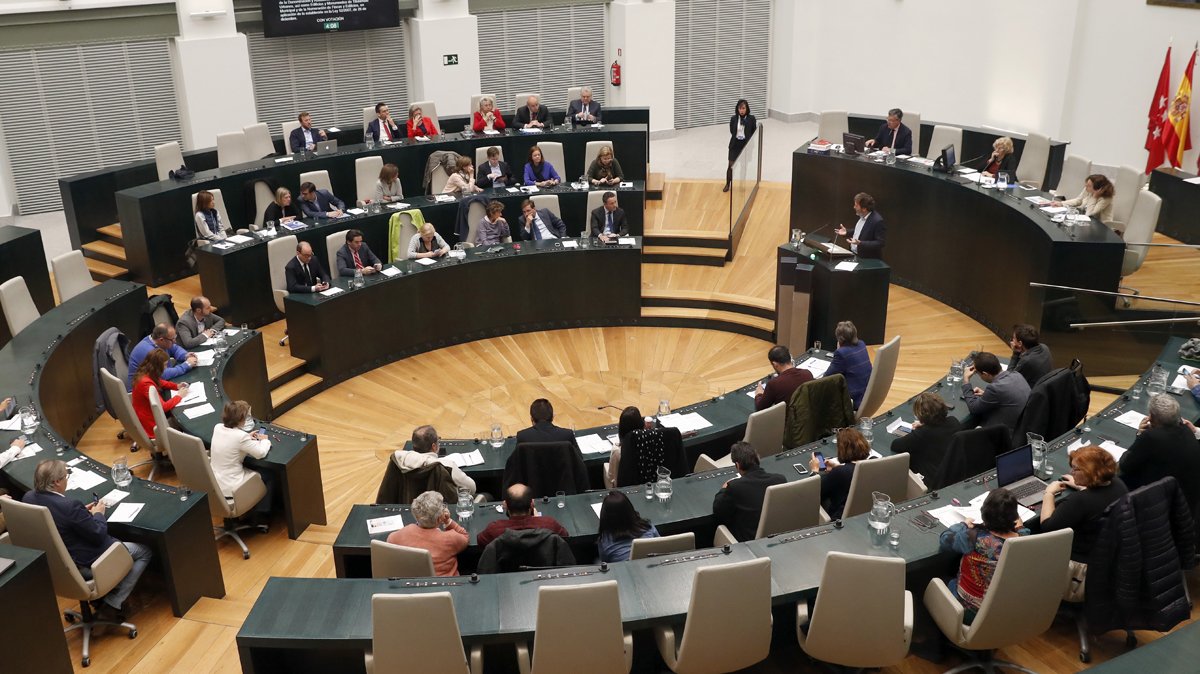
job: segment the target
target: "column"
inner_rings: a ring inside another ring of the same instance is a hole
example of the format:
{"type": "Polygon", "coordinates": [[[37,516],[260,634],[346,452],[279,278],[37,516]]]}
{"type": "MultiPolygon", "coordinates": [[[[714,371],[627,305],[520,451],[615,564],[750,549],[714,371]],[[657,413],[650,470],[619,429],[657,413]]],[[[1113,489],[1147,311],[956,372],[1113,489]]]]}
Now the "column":
{"type": "Polygon", "coordinates": [[[217,133],[238,131],[247,125],[257,122],[247,38],[236,31],[232,0],[178,0],[177,7],[181,35],[171,41],[171,53],[176,72],[176,92],[179,100],[185,149],[215,147],[217,133]]]}
{"type": "Polygon", "coordinates": [[[469,113],[471,96],[481,92],[477,18],[469,13],[467,0],[420,0],[417,16],[409,21],[410,53],[409,102],[434,101],[439,116],[464,115],[469,113]]]}
{"type": "Polygon", "coordinates": [[[650,107],[650,131],[670,130],[674,128],[675,30],[675,0],[614,0],[608,6],[608,64],[617,61],[621,67],[621,86],[613,86],[610,79],[606,93],[606,104],[616,107],[650,107]]]}

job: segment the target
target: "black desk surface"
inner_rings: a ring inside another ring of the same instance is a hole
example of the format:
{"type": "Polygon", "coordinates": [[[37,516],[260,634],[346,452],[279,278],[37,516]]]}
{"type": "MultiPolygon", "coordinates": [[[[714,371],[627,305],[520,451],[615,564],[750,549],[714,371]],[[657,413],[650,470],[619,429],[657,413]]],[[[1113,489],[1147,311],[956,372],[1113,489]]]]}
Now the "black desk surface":
{"type": "Polygon", "coordinates": [[[0,635],[0,658],[6,674],[70,674],[73,670],[48,563],[44,553],[8,545],[0,544],[0,559],[12,560],[15,564],[0,572],[0,605],[7,608],[11,619],[6,621],[0,635]]]}
{"type": "MultiPolygon", "coordinates": [[[[46,259],[40,230],[9,225],[0,228],[0,284],[18,276],[23,278],[36,307],[40,313],[44,313],[55,307],[55,297],[46,263],[46,259]]],[[[0,348],[12,338],[1,308],[0,311],[0,348]]]]}
{"type": "Polygon", "coordinates": [[[1200,210],[1200,185],[1184,182],[1196,178],[1195,174],[1172,168],[1159,168],[1151,173],[1148,188],[1162,198],[1162,202],[1156,231],[1186,244],[1200,244],[1200,219],[1196,215],[1200,210]]]}

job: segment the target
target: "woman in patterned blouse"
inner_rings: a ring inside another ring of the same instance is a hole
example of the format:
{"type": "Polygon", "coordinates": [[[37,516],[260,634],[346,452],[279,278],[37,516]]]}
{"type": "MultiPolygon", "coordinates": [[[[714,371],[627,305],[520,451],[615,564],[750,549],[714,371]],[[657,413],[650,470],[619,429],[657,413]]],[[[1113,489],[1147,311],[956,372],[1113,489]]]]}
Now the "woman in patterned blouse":
{"type": "Polygon", "coordinates": [[[948,588],[964,606],[964,624],[971,624],[980,608],[995,571],[1005,540],[1030,534],[1018,517],[1018,499],[1006,489],[1001,488],[990,492],[981,507],[982,525],[976,525],[970,517],[962,523],[956,523],[940,536],[940,545],[944,549],[963,554],[957,578],[948,583],[948,588]]]}

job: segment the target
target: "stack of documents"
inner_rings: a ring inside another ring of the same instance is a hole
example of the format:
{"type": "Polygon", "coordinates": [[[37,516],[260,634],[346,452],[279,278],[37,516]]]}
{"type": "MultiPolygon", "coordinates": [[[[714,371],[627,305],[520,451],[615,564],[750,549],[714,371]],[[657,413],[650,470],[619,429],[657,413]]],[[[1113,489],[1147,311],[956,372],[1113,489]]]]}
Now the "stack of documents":
{"type": "Polygon", "coordinates": [[[585,454],[594,454],[607,453],[612,450],[612,444],[607,440],[602,438],[597,434],[589,434],[591,435],[578,436],[576,439],[582,453],[585,454]]]}
{"type": "Polygon", "coordinates": [[[203,382],[196,382],[190,384],[186,393],[176,406],[184,406],[207,402],[207,395],[203,382]]]}
{"type": "Polygon", "coordinates": [[[1132,410],[1126,412],[1115,418],[1115,421],[1134,429],[1139,429],[1140,425],[1147,416],[1132,410]]]}
{"type": "Polygon", "coordinates": [[[196,407],[192,407],[184,410],[184,415],[191,419],[195,419],[206,415],[215,413],[215,409],[211,403],[206,403],[196,407]]]}
{"type": "MultiPolygon", "coordinates": [[[[1185,375],[1192,374],[1193,376],[1197,376],[1197,368],[1191,368],[1187,366],[1180,366],[1177,370],[1179,374],[1175,378],[1171,385],[1172,387],[1186,390],[1189,389],[1185,375]]],[[[4,428],[1,424],[0,428],[4,428]]]]}
{"type": "MultiPolygon", "coordinates": [[[[954,524],[964,522],[968,517],[976,523],[982,523],[981,507],[988,494],[986,491],[970,501],[969,506],[958,506],[950,505],[931,510],[927,513],[938,519],[944,526],[949,527],[954,524]]],[[[1023,506],[1018,505],[1018,516],[1024,522],[1030,520],[1037,516],[1034,512],[1023,506]]]]}
{"type": "Polygon", "coordinates": [[[72,470],[68,477],[67,491],[78,490],[87,491],[105,482],[105,478],[93,472],[76,468],[72,470]]]}
{"type": "Polygon", "coordinates": [[[396,515],[372,519],[368,519],[366,522],[369,534],[375,534],[393,531],[403,528],[405,525],[401,513],[396,515]]]}
{"type": "Polygon", "coordinates": [[[698,413],[693,412],[686,414],[680,414],[678,413],[666,415],[659,417],[659,421],[663,426],[677,429],[684,435],[692,434],[697,432],[702,429],[707,428],[713,425],[698,413]]]}
{"type": "Polygon", "coordinates": [[[450,453],[445,456],[455,463],[458,467],[462,467],[478,465],[484,463],[484,459],[478,449],[468,453],[450,453]]]}
{"type": "Polygon", "coordinates": [[[826,372],[830,365],[830,361],[820,359],[813,357],[809,357],[797,367],[808,371],[813,374],[814,378],[820,378],[826,372]]]}

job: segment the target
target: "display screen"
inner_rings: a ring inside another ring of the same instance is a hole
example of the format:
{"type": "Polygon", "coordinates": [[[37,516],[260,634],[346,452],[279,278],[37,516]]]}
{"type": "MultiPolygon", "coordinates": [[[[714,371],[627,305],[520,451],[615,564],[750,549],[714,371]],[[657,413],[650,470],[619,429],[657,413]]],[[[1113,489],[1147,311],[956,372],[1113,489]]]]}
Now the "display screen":
{"type": "Polygon", "coordinates": [[[395,27],[399,25],[400,17],[398,0],[262,0],[262,13],[265,38],[330,32],[395,27]]]}

